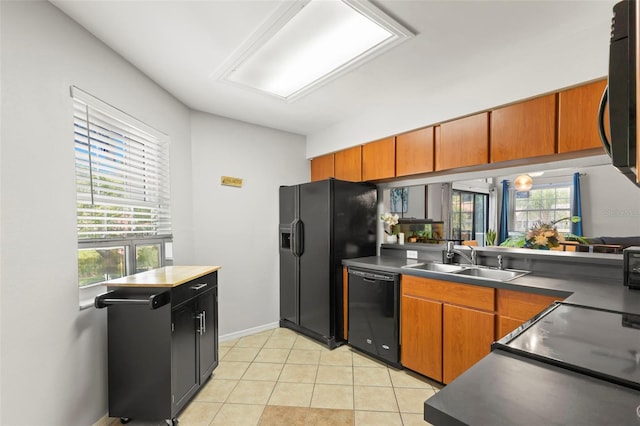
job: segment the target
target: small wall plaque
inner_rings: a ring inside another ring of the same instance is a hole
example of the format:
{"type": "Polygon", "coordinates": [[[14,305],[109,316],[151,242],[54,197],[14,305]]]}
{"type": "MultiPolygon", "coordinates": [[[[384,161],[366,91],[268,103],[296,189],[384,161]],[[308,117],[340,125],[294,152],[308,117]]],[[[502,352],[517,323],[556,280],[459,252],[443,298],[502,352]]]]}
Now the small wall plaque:
{"type": "Polygon", "coordinates": [[[242,178],[231,177],[227,176],[222,176],[221,179],[221,184],[227,186],[238,187],[242,187],[242,182],[243,182],[242,178]]]}

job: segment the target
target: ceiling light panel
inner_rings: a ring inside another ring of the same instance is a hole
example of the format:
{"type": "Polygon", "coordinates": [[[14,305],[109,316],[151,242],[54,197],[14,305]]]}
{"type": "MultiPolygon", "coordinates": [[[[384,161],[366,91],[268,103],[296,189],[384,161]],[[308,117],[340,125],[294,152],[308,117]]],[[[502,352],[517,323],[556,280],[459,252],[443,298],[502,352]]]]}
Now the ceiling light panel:
{"type": "Polygon", "coordinates": [[[312,0],[307,2],[294,4],[296,8],[278,12],[281,16],[273,18],[266,23],[267,27],[258,31],[259,36],[248,48],[239,50],[238,57],[222,76],[224,80],[290,100],[297,98],[355,67],[412,36],[408,30],[402,27],[368,2],[312,0]]]}

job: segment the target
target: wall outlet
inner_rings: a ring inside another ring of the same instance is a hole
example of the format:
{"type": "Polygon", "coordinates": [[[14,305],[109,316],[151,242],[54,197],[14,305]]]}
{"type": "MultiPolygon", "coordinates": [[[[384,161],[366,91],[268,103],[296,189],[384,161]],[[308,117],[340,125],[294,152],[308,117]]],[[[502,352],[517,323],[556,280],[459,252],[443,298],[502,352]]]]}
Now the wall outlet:
{"type": "Polygon", "coordinates": [[[412,259],[417,259],[418,257],[418,252],[415,250],[407,250],[406,253],[406,257],[412,259]]]}

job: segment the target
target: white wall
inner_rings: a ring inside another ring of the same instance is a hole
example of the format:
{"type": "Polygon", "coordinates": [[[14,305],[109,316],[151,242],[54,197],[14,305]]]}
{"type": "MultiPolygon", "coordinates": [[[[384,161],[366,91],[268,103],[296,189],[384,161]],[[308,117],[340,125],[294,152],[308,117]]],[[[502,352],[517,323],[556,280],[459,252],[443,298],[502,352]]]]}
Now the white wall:
{"type": "Polygon", "coordinates": [[[183,105],[46,1],[3,1],[1,5],[1,79],[2,91],[1,168],[1,287],[1,425],[91,425],[107,413],[106,354],[106,310],[79,310],[77,282],[74,155],[72,109],[69,87],[74,84],[171,136],[173,214],[175,263],[193,262],[191,207],[192,203],[189,111],[183,105]]]}
{"type": "Polygon", "coordinates": [[[278,242],[279,186],[296,184],[309,181],[309,165],[305,158],[305,137],[199,112],[193,112],[191,116],[192,138],[194,207],[195,259],[200,264],[220,264],[222,268],[219,273],[219,333],[223,335],[275,323],[279,320],[279,269],[278,242]],[[221,175],[243,178],[243,186],[239,188],[220,185],[221,175]]]}
{"type": "Polygon", "coordinates": [[[603,236],[640,236],[640,189],[625,177],[611,165],[589,167],[585,170],[586,174],[580,178],[582,212],[584,217],[583,232],[586,236],[598,237],[603,236]]]}

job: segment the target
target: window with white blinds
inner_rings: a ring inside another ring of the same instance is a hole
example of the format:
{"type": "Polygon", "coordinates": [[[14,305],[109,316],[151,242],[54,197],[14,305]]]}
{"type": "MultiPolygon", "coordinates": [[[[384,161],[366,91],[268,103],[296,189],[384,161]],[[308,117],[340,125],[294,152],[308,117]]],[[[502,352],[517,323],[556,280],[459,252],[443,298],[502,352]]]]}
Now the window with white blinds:
{"type": "Polygon", "coordinates": [[[168,138],[163,134],[79,89],[72,86],[74,109],[75,156],[77,191],[77,228],[79,240],[93,239],[132,238],[171,234],[168,138]]]}
{"type": "MultiPolygon", "coordinates": [[[[169,170],[169,141],[166,135],[79,89],[72,86],[76,182],[77,198],[78,280],[81,289],[100,282],[164,266],[171,262],[172,229],[170,211],[169,170]]],[[[81,306],[90,306],[82,301],[81,306]]]]}

